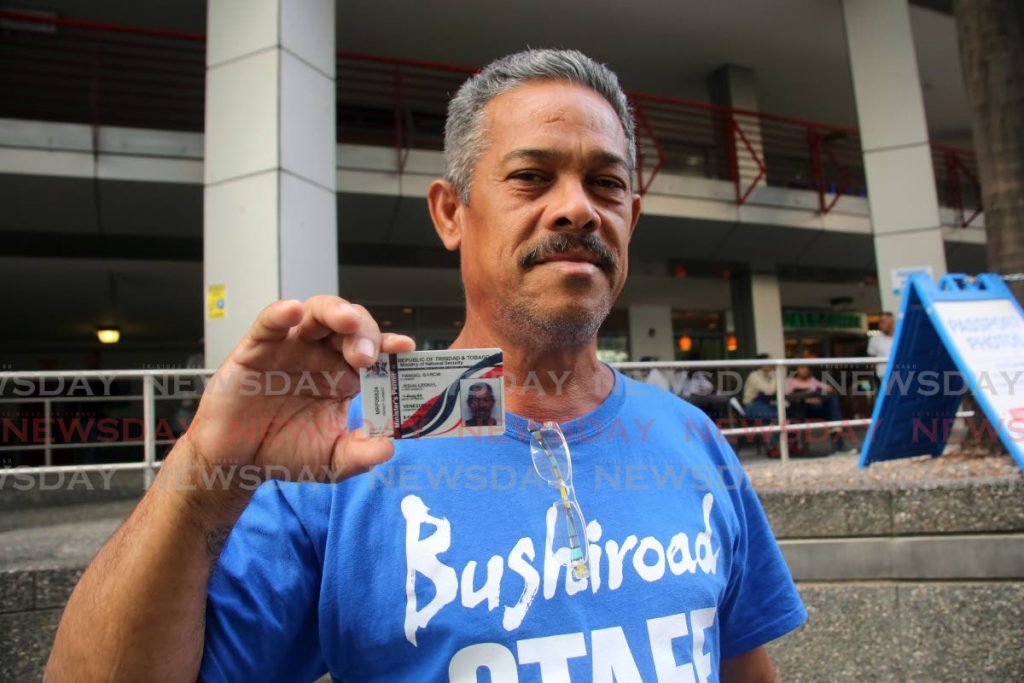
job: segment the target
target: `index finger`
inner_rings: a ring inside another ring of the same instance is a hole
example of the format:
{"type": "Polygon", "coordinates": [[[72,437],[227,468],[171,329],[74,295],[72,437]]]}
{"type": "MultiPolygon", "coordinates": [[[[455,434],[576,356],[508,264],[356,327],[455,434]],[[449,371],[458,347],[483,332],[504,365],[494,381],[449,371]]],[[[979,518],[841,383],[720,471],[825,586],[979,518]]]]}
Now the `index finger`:
{"type": "Polygon", "coordinates": [[[335,296],[315,296],[304,303],[305,313],[299,332],[300,337],[311,339],[322,339],[328,336],[328,344],[343,355],[344,360],[353,368],[368,367],[376,358],[380,350],[381,335],[378,325],[366,308],[335,296]]]}
{"type": "Polygon", "coordinates": [[[269,305],[262,309],[246,335],[254,342],[264,342],[279,341],[287,337],[290,329],[302,319],[303,304],[297,300],[280,300],[269,305]]]}

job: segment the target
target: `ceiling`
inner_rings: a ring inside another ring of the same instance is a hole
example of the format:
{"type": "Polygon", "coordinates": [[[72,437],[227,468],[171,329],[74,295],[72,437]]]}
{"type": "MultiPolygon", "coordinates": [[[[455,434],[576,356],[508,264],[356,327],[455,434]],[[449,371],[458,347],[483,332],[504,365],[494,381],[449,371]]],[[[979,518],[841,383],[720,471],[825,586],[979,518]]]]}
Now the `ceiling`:
{"type": "MultiPolygon", "coordinates": [[[[660,0],[621,2],[522,0],[497,13],[493,3],[462,0],[381,1],[377,2],[340,1],[336,13],[338,47],[353,51],[477,66],[503,54],[527,47],[575,47],[613,66],[627,88],[707,101],[706,75],[726,62],[754,69],[761,110],[838,124],[857,125],[839,0],[717,0],[713,2],[667,2],[660,0]]],[[[930,130],[935,141],[959,144],[969,143],[969,114],[960,70],[955,25],[946,0],[919,0],[910,10],[930,130]]],[[[204,33],[207,4],[201,0],[94,0],[19,0],[5,5],[53,10],[62,16],[204,33]]]]}

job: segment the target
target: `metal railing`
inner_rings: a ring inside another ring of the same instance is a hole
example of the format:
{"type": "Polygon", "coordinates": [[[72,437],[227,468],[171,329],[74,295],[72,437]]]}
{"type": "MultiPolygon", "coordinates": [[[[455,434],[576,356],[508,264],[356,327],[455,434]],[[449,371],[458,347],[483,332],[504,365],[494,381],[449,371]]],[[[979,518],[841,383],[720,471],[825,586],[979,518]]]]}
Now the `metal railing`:
{"type": "Polygon", "coordinates": [[[161,410],[161,405],[175,408],[184,401],[198,401],[202,391],[196,387],[216,371],[207,369],[159,369],[155,370],[135,370],[44,372],[0,372],[0,464],[16,454],[22,459],[33,459],[33,455],[42,455],[35,465],[2,468],[7,472],[39,474],[117,470],[143,471],[147,487],[160,465],[158,446],[173,446],[177,438],[166,438],[184,431],[187,424],[174,424],[169,410],[161,410]],[[131,462],[82,463],[54,465],[55,454],[87,453],[94,457],[94,450],[135,450],[142,446],[142,460],[131,462]],[[118,416],[106,415],[112,405],[118,406],[118,416]],[[124,383],[141,385],[141,393],[126,387],[124,383]],[[129,425],[139,426],[137,435],[128,435],[129,425]],[[88,410],[90,405],[106,407],[106,411],[88,410]],[[19,408],[18,412],[9,412],[11,407],[19,408]]]}
{"type": "Polygon", "coordinates": [[[779,452],[781,465],[789,463],[790,453],[787,435],[815,429],[833,429],[851,427],[865,427],[871,424],[870,418],[847,419],[836,421],[821,421],[794,423],[787,418],[786,383],[777,379],[785,376],[785,369],[805,365],[815,367],[867,366],[872,369],[886,362],[877,358],[853,357],[837,358],[755,359],[708,361],[652,362],[630,362],[613,364],[621,371],[659,369],[682,370],[714,370],[730,368],[757,368],[771,365],[777,378],[775,399],[776,419],[775,424],[726,428],[721,430],[723,436],[766,435],[780,433],[779,452]]]}
{"type": "MultiPolygon", "coordinates": [[[[50,18],[0,9],[0,118],[18,118],[202,132],[205,102],[205,35],[64,18],[50,18]]],[[[638,182],[641,192],[648,191],[661,172],[730,181],[734,186],[737,205],[748,202],[760,186],[769,186],[817,192],[819,213],[829,213],[843,196],[867,196],[859,132],[853,128],[639,92],[628,92],[636,115],[639,159],[638,182]]],[[[412,149],[441,150],[447,101],[466,78],[477,70],[473,67],[340,51],[336,53],[337,132],[339,142],[395,147],[400,170],[412,149]]],[[[976,159],[970,150],[933,144],[933,157],[939,202],[956,210],[960,226],[968,227],[981,210],[976,159]]]]}
{"type": "MultiPolygon", "coordinates": [[[[0,372],[0,462],[14,454],[41,454],[34,464],[5,465],[1,471],[8,474],[29,473],[42,474],[115,470],[142,470],[148,486],[161,463],[161,457],[177,440],[168,436],[171,430],[168,406],[187,400],[197,400],[205,382],[215,371],[208,369],[160,369],[154,370],[36,372],[0,372]],[[83,402],[101,402],[141,406],[140,431],[129,438],[98,440],[85,438],[67,439],[70,433],[81,437],[89,431],[80,424],[71,427],[61,419],[82,420],[80,412],[69,415],[60,407],[72,404],[78,412],[83,402]],[[109,452],[138,446],[142,448],[141,459],[125,462],[54,464],[55,453],[69,454],[99,447],[109,452]],[[128,382],[141,385],[141,392],[112,390],[115,382],[128,382]],[[21,406],[21,413],[8,413],[9,406],[21,406]],[[67,390],[60,396],[54,387],[58,384],[67,390]]],[[[623,372],[648,371],[655,368],[673,370],[726,370],[774,366],[777,377],[785,377],[787,368],[803,365],[831,368],[843,371],[865,367],[872,373],[876,365],[885,362],[875,358],[854,357],[815,359],[756,359],[667,362],[626,362],[613,365],[623,372]]],[[[864,427],[870,424],[870,418],[795,423],[787,418],[785,383],[777,381],[775,424],[727,426],[720,431],[727,437],[780,434],[780,463],[788,465],[790,454],[787,434],[810,430],[864,427]]],[[[179,423],[182,432],[188,424],[179,423]]]]}

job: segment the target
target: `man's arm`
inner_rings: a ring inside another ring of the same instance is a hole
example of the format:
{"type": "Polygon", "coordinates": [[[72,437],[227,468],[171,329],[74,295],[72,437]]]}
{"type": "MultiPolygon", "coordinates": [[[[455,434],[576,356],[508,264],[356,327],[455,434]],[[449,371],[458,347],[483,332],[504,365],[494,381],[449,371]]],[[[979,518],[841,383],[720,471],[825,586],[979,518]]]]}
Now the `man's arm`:
{"type": "Polygon", "coordinates": [[[757,395],[758,391],[756,385],[756,379],[753,372],[746,377],[744,384],[742,396],[742,401],[744,405],[749,404],[757,395]]]}
{"type": "Polygon", "coordinates": [[[359,391],[357,368],[369,366],[380,353],[412,351],[415,343],[408,337],[382,333],[366,310],[334,296],[318,296],[305,302],[283,301],[267,306],[209,384],[186,435],[178,441],[153,485],[124,524],[102,548],[77,585],[63,613],[45,675],[45,680],[195,680],[201,665],[204,643],[207,588],[213,566],[230,532],[253,494],[253,480],[241,471],[256,473],[255,484],[266,472],[285,478],[313,470],[323,479],[336,481],[363,472],[391,457],[394,443],[387,439],[367,439],[346,429],[349,400],[359,391]],[[317,387],[298,382],[295,393],[262,391],[270,371],[317,379],[317,387]],[[225,486],[220,475],[236,480],[225,486]]]}
{"type": "Polygon", "coordinates": [[[235,488],[226,490],[199,486],[196,467],[200,466],[186,438],[178,442],[153,485],[130,516],[90,564],[68,602],[57,633],[45,677],[47,681],[84,680],[197,680],[203,650],[206,591],[211,571],[230,530],[248,502],[252,492],[235,488]]]}
{"type": "Polygon", "coordinates": [[[761,646],[743,654],[721,661],[721,683],[782,683],[765,646],[761,646]]]}

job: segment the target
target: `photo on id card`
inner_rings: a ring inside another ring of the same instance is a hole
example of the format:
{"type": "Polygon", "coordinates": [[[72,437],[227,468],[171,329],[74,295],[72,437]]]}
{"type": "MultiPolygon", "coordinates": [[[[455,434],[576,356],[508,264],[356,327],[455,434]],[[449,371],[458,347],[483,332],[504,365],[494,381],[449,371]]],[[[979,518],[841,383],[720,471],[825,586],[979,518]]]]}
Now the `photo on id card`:
{"type": "Polygon", "coordinates": [[[369,436],[386,436],[398,439],[430,437],[483,436],[503,434],[505,429],[504,410],[505,405],[502,351],[495,349],[460,349],[389,354],[382,354],[370,368],[359,370],[364,416],[364,428],[369,436]]]}

